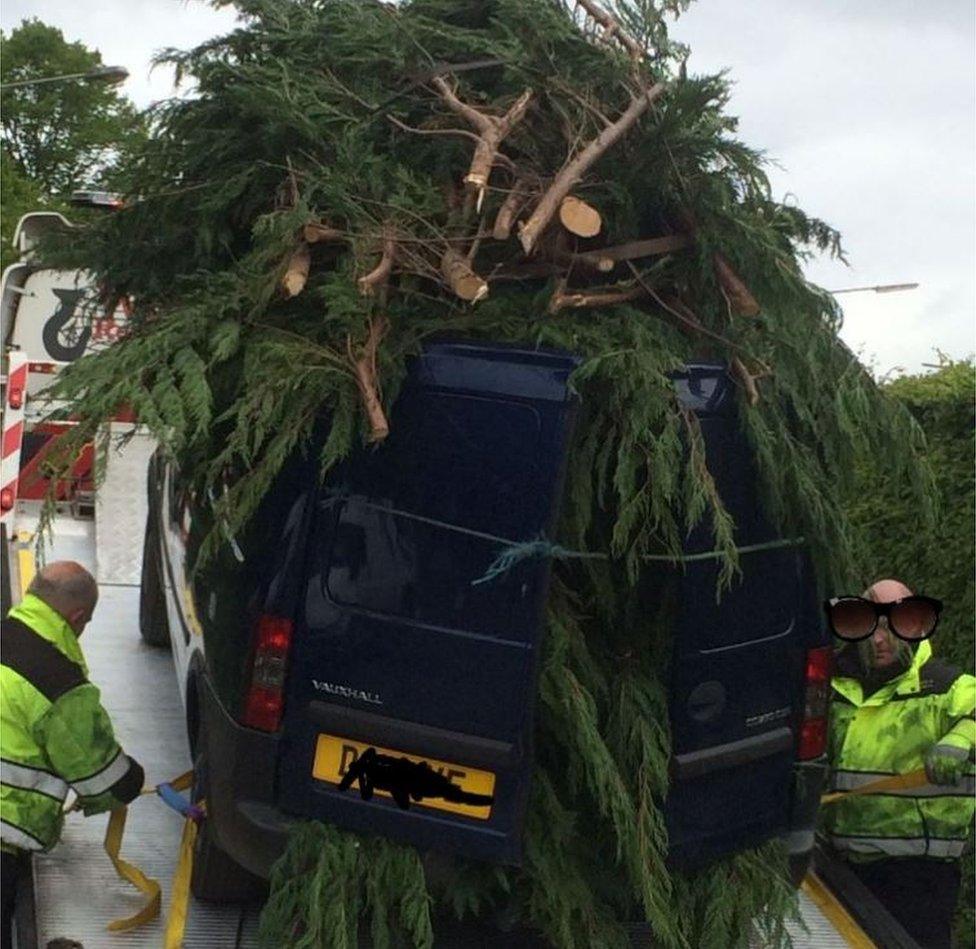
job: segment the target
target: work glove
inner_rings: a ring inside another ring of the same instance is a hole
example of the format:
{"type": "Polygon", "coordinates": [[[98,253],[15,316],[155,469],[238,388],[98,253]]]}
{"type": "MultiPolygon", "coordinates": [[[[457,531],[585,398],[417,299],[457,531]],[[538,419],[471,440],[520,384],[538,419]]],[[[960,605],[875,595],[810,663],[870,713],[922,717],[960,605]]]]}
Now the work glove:
{"type": "Polygon", "coordinates": [[[936,744],[928,752],[925,759],[925,772],[930,783],[937,785],[953,786],[959,784],[967,770],[969,754],[964,750],[949,744],[936,744]]]}

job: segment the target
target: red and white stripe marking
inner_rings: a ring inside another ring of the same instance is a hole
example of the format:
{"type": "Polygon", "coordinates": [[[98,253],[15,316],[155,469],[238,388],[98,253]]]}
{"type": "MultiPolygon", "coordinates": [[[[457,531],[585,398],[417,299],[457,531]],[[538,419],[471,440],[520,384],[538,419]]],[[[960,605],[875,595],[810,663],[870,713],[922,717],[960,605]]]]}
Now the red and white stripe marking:
{"type": "Polygon", "coordinates": [[[7,381],[4,393],[2,444],[2,454],[0,458],[0,521],[6,521],[11,518],[16,505],[21,452],[24,430],[24,416],[27,397],[28,361],[26,354],[12,349],[7,355],[7,381]]]}

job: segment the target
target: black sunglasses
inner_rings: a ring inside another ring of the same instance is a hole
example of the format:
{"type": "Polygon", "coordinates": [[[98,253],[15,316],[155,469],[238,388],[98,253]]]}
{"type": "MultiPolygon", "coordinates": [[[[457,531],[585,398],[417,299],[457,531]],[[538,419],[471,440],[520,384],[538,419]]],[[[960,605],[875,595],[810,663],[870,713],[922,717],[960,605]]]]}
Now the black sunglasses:
{"type": "Polygon", "coordinates": [[[943,603],[935,598],[921,595],[913,595],[888,603],[879,603],[857,596],[842,596],[824,600],[824,606],[830,627],[834,635],[846,641],[858,641],[866,639],[873,634],[882,615],[887,618],[888,628],[903,641],[914,642],[929,638],[936,628],[943,603]]]}

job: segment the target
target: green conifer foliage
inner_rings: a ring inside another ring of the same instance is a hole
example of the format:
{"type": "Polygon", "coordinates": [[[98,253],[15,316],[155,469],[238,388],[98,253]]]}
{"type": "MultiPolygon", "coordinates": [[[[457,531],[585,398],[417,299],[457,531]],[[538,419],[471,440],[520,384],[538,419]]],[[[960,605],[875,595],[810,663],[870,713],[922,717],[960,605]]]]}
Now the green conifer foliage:
{"type": "Polygon", "coordinates": [[[759,460],[761,489],[784,536],[807,538],[823,589],[849,589],[854,570],[853,543],[838,501],[856,458],[897,442],[903,449],[891,459],[924,505],[932,490],[924,468],[914,462],[920,432],[908,413],[885,397],[837,339],[838,313],[830,296],[805,282],[798,264],[808,252],[841,250],[834,230],[771,197],[760,154],[736,140],[723,76],[686,76],[662,19],[685,4],[638,0],[613,6],[622,33],[558,0],[411,0],[395,6],[366,0],[240,0],[241,28],[188,52],[167,54],[198,93],[155,108],[153,138],[131,170],[129,205],[90,228],[79,263],[98,275],[108,300],[127,294],[134,302],[133,335],[63,374],[58,392],[82,419],[73,437],[88,440],[122,403],[130,404],[198,483],[200,498],[212,487],[217,527],[200,555],[208,558],[250,516],[288,454],[306,444],[317,417],[327,412],[332,426],[320,458],[323,471],[375,434],[364,409],[361,368],[375,368],[381,404],[390,409],[408,358],[439,332],[572,350],[584,359],[572,382],[581,403],[558,541],[606,557],[555,563],[540,681],[537,759],[520,870],[452,860],[438,869],[406,847],[313,824],[300,829],[275,872],[261,930],[268,946],[354,946],[360,920],[378,944],[430,945],[438,915],[480,916],[529,925],[561,949],[627,946],[625,921],[648,921],[664,947],[722,947],[744,944],[753,920],[777,944],[793,900],[776,846],[738,855],[693,876],[666,867],[667,705],[660,674],[667,661],[673,603],[639,596],[665,555],[678,555],[686,530],[708,515],[723,557],[722,587],[736,581],[735,529],[708,470],[697,422],[677,402],[669,374],[691,358],[728,359],[740,384],[742,427],[759,460]],[[601,219],[597,237],[574,236],[555,216],[525,253],[527,224],[565,168],[630,110],[640,113],[570,187],[601,219]],[[472,113],[496,122],[523,111],[502,136],[486,187],[463,182],[485,137],[472,113]],[[671,249],[602,263],[599,250],[664,236],[671,249]],[[524,205],[507,238],[498,218],[508,200],[524,205]],[[751,296],[759,315],[741,315],[751,296]]]}

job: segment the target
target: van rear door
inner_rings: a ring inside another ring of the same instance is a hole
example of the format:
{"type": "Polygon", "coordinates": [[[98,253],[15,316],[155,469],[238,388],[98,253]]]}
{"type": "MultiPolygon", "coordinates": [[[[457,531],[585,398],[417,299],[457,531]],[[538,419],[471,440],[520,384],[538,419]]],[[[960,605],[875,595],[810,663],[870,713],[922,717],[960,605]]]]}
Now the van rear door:
{"type": "Polygon", "coordinates": [[[490,582],[477,583],[509,540],[531,540],[555,526],[572,411],[566,382],[577,361],[564,354],[468,344],[443,343],[430,346],[412,365],[392,415],[390,438],[376,450],[361,452],[335,472],[321,496],[309,550],[306,593],[295,624],[279,768],[279,804],[284,811],[326,820],[353,830],[378,833],[425,848],[452,850],[483,859],[517,862],[531,763],[531,740],[538,653],[548,575],[546,560],[524,561],[490,582]],[[431,796],[410,800],[405,810],[381,790],[365,801],[355,786],[343,792],[336,785],[370,747],[387,762],[426,763],[464,792],[492,798],[491,804],[473,804],[431,796]]]}
{"type": "MultiPolygon", "coordinates": [[[[718,560],[691,560],[676,575],[679,591],[671,674],[670,704],[673,750],[672,781],[666,809],[673,860],[692,865],[763,841],[788,829],[797,724],[802,713],[804,656],[818,623],[805,552],[794,544],[740,554],[741,575],[716,603],[718,560]]],[[[705,443],[707,464],[723,500],[734,519],[736,544],[741,548],[780,540],[764,516],[750,447],[738,424],[733,385],[722,365],[693,366],[675,377],[680,400],[697,415],[705,443]]],[[[711,551],[715,545],[711,523],[702,523],[689,535],[684,548],[688,555],[711,551]]]]}

